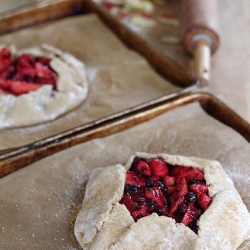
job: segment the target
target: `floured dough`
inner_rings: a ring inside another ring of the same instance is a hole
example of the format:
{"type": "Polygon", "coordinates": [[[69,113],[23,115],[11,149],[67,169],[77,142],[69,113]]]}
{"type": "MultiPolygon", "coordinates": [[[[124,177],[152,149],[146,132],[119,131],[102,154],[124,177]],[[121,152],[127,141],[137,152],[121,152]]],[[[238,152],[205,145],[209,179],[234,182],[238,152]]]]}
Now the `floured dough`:
{"type": "Polygon", "coordinates": [[[50,121],[80,105],[86,98],[88,91],[88,86],[85,67],[84,63],[80,61],[72,55],[49,45],[45,44],[44,45],[21,50],[17,50],[13,45],[9,47],[13,55],[17,56],[24,53],[28,53],[37,56],[46,56],[52,58],[50,65],[58,75],[57,87],[57,91],[52,90],[52,85],[45,85],[34,91],[19,96],[0,94],[0,129],[17,127],[28,126],[50,121]]]}
{"type": "Polygon", "coordinates": [[[157,157],[161,157],[168,163],[173,165],[192,166],[199,169],[204,172],[206,183],[209,187],[209,196],[213,198],[213,202],[209,207],[201,216],[198,222],[198,234],[196,234],[189,228],[180,223],[176,223],[171,217],[159,216],[154,213],[148,216],[142,218],[135,222],[126,207],[118,202],[122,199],[125,182],[126,172],[130,167],[133,160],[134,156],[129,159],[125,166],[119,164],[103,168],[95,169],[90,176],[81,209],[76,220],[74,230],[77,239],[83,249],[104,250],[108,249],[115,250],[149,250],[153,249],[184,250],[236,250],[244,240],[250,236],[250,215],[240,196],[234,186],[233,182],[227,175],[218,161],[211,161],[195,158],[162,154],[157,155],[141,153],[137,153],[136,156],[149,159],[157,157]]]}

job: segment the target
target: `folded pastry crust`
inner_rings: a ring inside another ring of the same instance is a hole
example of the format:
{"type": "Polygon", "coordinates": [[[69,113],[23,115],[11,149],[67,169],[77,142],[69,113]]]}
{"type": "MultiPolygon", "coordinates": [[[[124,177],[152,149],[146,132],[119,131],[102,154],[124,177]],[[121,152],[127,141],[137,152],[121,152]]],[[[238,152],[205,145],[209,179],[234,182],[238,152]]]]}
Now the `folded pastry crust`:
{"type": "Polygon", "coordinates": [[[154,213],[148,216],[142,218],[135,222],[127,209],[124,205],[118,204],[122,197],[125,183],[126,172],[130,167],[135,155],[130,158],[125,166],[119,164],[107,167],[95,169],[91,174],[87,185],[82,207],[76,219],[74,230],[75,235],[79,243],[83,249],[96,249],[129,250],[133,249],[142,250],[152,249],[185,250],[223,250],[236,250],[244,240],[248,238],[250,234],[250,216],[248,211],[240,196],[235,188],[233,183],[224,170],[218,161],[212,161],[195,158],[162,154],[157,154],[136,153],[136,156],[148,159],[157,157],[161,157],[168,163],[173,165],[190,166],[197,168],[204,172],[206,183],[209,187],[209,196],[213,198],[213,202],[209,207],[201,216],[198,222],[199,229],[197,235],[189,228],[180,223],[176,223],[174,219],[164,216],[159,216],[154,213]]]}
{"type": "MultiPolygon", "coordinates": [[[[75,108],[81,104],[86,98],[88,91],[88,84],[86,74],[85,64],[72,55],[66,52],[60,50],[47,44],[41,46],[34,47],[21,50],[17,50],[15,46],[10,46],[9,48],[14,56],[17,56],[26,53],[36,56],[46,56],[51,58],[50,65],[53,70],[58,74],[57,86],[57,90],[52,90],[52,85],[46,84],[34,91],[18,96],[2,94],[0,92],[0,129],[17,127],[28,126],[50,121],[75,108]]],[[[1,47],[6,47],[2,45],[1,47]]]]}

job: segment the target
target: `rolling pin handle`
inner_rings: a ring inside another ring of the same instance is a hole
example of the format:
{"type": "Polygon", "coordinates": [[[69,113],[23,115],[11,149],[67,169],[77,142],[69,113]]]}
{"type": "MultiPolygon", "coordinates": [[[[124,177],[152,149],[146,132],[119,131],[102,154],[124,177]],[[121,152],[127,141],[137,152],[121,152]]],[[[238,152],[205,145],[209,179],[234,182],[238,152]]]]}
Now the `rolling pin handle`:
{"type": "Polygon", "coordinates": [[[219,37],[218,33],[219,28],[218,21],[218,8],[216,0],[181,0],[181,13],[182,21],[181,40],[185,51],[186,51],[194,57],[195,65],[195,77],[199,80],[205,82],[209,80],[210,68],[210,60],[211,54],[215,52],[219,45],[219,37]]]}

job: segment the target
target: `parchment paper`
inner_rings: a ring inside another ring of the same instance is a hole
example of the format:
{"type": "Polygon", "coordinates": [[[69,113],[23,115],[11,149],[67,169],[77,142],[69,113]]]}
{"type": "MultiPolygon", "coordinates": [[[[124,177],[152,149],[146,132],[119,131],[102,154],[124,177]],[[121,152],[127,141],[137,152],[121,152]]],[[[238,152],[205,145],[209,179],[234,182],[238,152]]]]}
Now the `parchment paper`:
{"type": "MultiPolygon", "coordinates": [[[[250,145],[234,131],[206,115],[196,103],[170,111],[151,121],[118,134],[79,145],[42,160],[0,180],[0,249],[80,249],[73,234],[73,227],[74,219],[82,201],[84,193],[84,188],[90,171],[97,167],[118,163],[124,163],[130,155],[137,151],[143,151],[151,153],[163,152],[219,160],[233,181],[248,209],[250,209],[249,177],[250,145]]],[[[20,145],[82,123],[142,102],[163,94],[176,88],[156,74],[140,56],[124,47],[110,31],[104,27],[94,15],[82,17],[70,18],[33,28],[23,30],[0,38],[0,41],[10,42],[19,41],[21,47],[44,41],[49,42],[76,55],[86,63],[91,81],[89,98],[81,107],[73,112],[50,123],[31,128],[10,130],[0,132],[0,144],[2,148],[20,145]]],[[[222,86],[228,85],[227,89],[219,87],[220,96],[224,100],[231,95],[229,103],[249,120],[246,93],[247,84],[240,88],[229,80],[225,82],[226,73],[236,78],[237,72],[228,71],[227,64],[223,64],[225,50],[221,47],[221,52],[215,55],[212,77],[218,76],[217,81],[223,80],[222,86]],[[236,102],[240,96],[244,98],[241,104],[236,102]],[[232,94],[237,90],[238,96],[232,94]]],[[[245,54],[238,53],[241,49],[234,47],[238,40],[228,30],[223,33],[229,39],[226,48],[227,56],[236,55],[245,58],[245,54]],[[236,50],[231,52],[230,45],[236,50]]],[[[227,6],[231,15],[239,7],[234,8],[228,2],[227,6]]],[[[227,14],[223,14],[223,26],[228,22],[227,14]]],[[[249,241],[241,249],[250,249],[249,241]]],[[[212,83],[211,89],[217,90],[216,85],[212,83]]],[[[241,1],[243,5],[247,5],[245,1],[241,1]]],[[[242,72],[244,68],[236,68],[242,72]]],[[[243,75],[243,81],[247,82],[243,75]]],[[[233,62],[228,63],[233,66],[233,62]]]]}

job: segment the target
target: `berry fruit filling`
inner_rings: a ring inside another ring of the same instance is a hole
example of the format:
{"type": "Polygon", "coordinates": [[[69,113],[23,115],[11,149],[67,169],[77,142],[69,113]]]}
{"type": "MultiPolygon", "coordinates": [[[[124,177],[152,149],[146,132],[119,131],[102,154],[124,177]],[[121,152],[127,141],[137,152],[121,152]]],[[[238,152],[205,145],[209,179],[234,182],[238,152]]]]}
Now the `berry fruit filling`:
{"type": "Polygon", "coordinates": [[[41,56],[38,57],[25,53],[15,58],[7,47],[3,47],[0,51],[0,93],[8,94],[12,94],[16,96],[35,90],[46,84],[52,85],[53,89],[56,90],[57,77],[57,73],[50,67],[50,63],[51,59],[47,57],[41,56]]]}
{"type": "Polygon", "coordinates": [[[172,165],[167,163],[161,158],[144,159],[136,156],[133,161],[130,169],[126,173],[126,177],[124,193],[120,203],[125,205],[131,214],[135,221],[142,217],[150,215],[154,212],[161,216],[168,216],[187,226],[196,233],[198,229],[197,222],[202,213],[208,208],[213,199],[208,196],[208,187],[204,178],[204,174],[199,170],[192,167],[187,167],[176,165],[172,165]]]}

